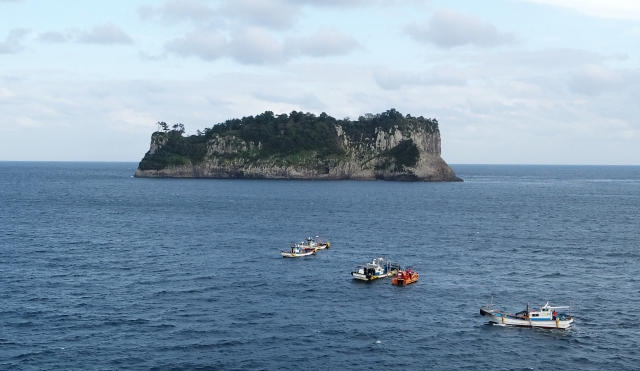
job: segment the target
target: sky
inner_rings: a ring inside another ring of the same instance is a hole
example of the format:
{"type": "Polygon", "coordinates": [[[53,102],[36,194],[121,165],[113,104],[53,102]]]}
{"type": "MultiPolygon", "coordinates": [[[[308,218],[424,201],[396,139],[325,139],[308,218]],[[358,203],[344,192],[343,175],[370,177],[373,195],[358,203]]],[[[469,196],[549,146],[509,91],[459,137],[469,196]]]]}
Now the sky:
{"type": "Polygon", "coordinates": [[[294,110],[354,119],[366,113],[381,113],[393,107],[404,114],[438,119],[442,138],[442,156],[449,164],[527,164],[640,165],[640,0],[162,0],[59,1],[31,0],[0,0],[0,161],[139,161],[147,150],[158,121],[184,124],[189,135],[223,121],[272,111],[280,115],[294,110]]]}

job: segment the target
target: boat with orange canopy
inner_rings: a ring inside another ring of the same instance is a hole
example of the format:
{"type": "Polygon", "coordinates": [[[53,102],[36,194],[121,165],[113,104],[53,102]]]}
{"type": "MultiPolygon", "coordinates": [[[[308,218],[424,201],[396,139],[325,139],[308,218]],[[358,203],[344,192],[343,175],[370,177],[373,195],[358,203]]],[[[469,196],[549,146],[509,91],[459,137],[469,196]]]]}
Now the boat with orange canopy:
{"type": "Polygon", "coordinates": [[[419,275],[417,272],[415,272],[413,267],[409,267],[404,271],[400,271],[397,273],[393,279],[392,283],[397,285],[410,284],[418,281],[419,275]]]}

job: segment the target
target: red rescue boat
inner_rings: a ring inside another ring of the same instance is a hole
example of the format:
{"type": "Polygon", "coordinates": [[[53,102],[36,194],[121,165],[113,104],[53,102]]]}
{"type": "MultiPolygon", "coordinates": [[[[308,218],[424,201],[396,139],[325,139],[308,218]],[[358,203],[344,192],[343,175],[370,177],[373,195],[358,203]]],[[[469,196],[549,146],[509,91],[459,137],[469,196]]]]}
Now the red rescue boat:
{"type": "Polygon", "coordinates": [[[417,282],[419,277],[419,274],[415,272],[413,267],[409,267],[404,271],[399,271],[395,276],[393,279],[392,283],[398,285],[409,284],[417,282]]]}

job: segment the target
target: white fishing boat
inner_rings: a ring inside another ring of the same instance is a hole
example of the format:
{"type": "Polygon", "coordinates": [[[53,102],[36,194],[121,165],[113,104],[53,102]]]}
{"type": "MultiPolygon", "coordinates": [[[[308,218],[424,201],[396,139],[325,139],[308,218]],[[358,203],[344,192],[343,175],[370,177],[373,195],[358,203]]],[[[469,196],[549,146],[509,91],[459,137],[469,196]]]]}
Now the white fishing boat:
{"type": "Polygon", "coordinates": [[[304,248],[300,247],[297,245],[290,247],[290,251],[284,252],[286,251],[281,251],[281,255],[285,258],[294,258],[307,256],[314,255],[316,254],[317,248],[304,248]]]}
{"type": "Polygon", "coordinates": [[[570,312],[571,306],[565,306],[555,307],[549,306],[549,301],[545,305],[540,307],[540,310],[529,310],[529,306],[527,303],[527,309],[513,315],[497,311],[492,308],[492,304],[484,306],[480,309],[480,315],[489,317],[489,321],[495,324],[508,326],[527,327],[545,328],[550,329],[556,328],[563,329],[569,328],[573,322],[570,312]],[[569,314],[561,313],[557,311],[563,309],[569,309],[569,314]]]}
{"type": "Polygon", "coordinates": [[[323,237],[323,241],[319,241],[319,236],[316,236],[315,241],[310,237],[307,238],[306,241],[303,241],[295,245],[298,247],[303,248],[316,248],[319,250],[323,249],[327,249],[330,247],[330,243],[326,242],[323,237]]]}
{"type": "Polygon", "coordinates": [[[322,241],[319,241],[319,236],[316,236],[316,238],[315,243],[318,249],[329,249],[330,247],[330,243],[326,241],[325,240],[324,235],[322,241]]]}
{"type": "Polygon", "coordinates": [[[355,270],[351,274],[355,279],[368,281],[392,276],[396,274],[401,268],[399,264],[391,263],[386,260],[382,258],[373,259],[371,263],[367,263],[366,265],[362,266],[357,266],[355,270]]]}

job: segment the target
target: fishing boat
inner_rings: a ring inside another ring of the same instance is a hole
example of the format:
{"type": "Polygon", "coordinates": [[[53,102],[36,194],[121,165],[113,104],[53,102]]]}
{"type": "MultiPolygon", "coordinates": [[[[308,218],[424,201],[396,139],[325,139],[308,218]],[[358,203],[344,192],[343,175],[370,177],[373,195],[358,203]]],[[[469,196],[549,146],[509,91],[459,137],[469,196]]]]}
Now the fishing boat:
{"type": "Polygon", "coordinates": [[[330,247],[330,243],[326,241],[325,240],[324,235],[322,241],[319,241],[319,236],[316,236],[316,240],[315,242],[319,250],[320,249],[329,249],[330,247]]]}
{"type": "Polygon", "coordinates": [[[549,306],[549,301],[538,310],[530,310],[528,303],[526,310],[517,313],[513,315],[497,311],[492,308],[493,297],[491,303],[492,304],[483,306],[480,310],[481,316],[488,316],[490,321],[495,324],[509,326],[525,327],[546,328],[551,329],[555,328],[566,329],[570,327],[573,322],[570,312],[571,306],[565,306],[555,307],[549,306]],[[558,313],[558,309],[569,309],[569,314],[558,313]]]}
{"type": "Polygon", "coordinates": [[[366,265],[362,266],[357,266],[355,270],[351,274],[355,279],[368,281],[392,276],[398,272],[401,268],[399,264],[392,263],[382,258],[373,259],[371,263],[367,263],[366,265]]]}
{"type": "Polygon", "coordinates": [[[396,285],[404,285],[414,283],[418,281],[419,274],[415,271],[413,267],[408,267],[405,271],[401,271],[397,272],[397,273],[393,279],[392,283],[396,285]]]}
{"type": "Polygon", "coordinates": [[[307,238],[306,241],[302,241],[295,246],[302,248],[316,248],[319,250],[323,249],[327,249],[330,247],[330,243],[326,242],[323,237],[323,241],[319,241],[319,236],[316,236],[315,241],[310,237],[307,238]]]}
{"type": "Polygon", "coordinates": [[[300,247],[297,245],[290,247],[290,251],[286,252],[285,251],[281,251],[281,255],[285,258],[294,258],[307,256],[314,255],[316,254],[317,248],[304,248],[300,247]]]}

